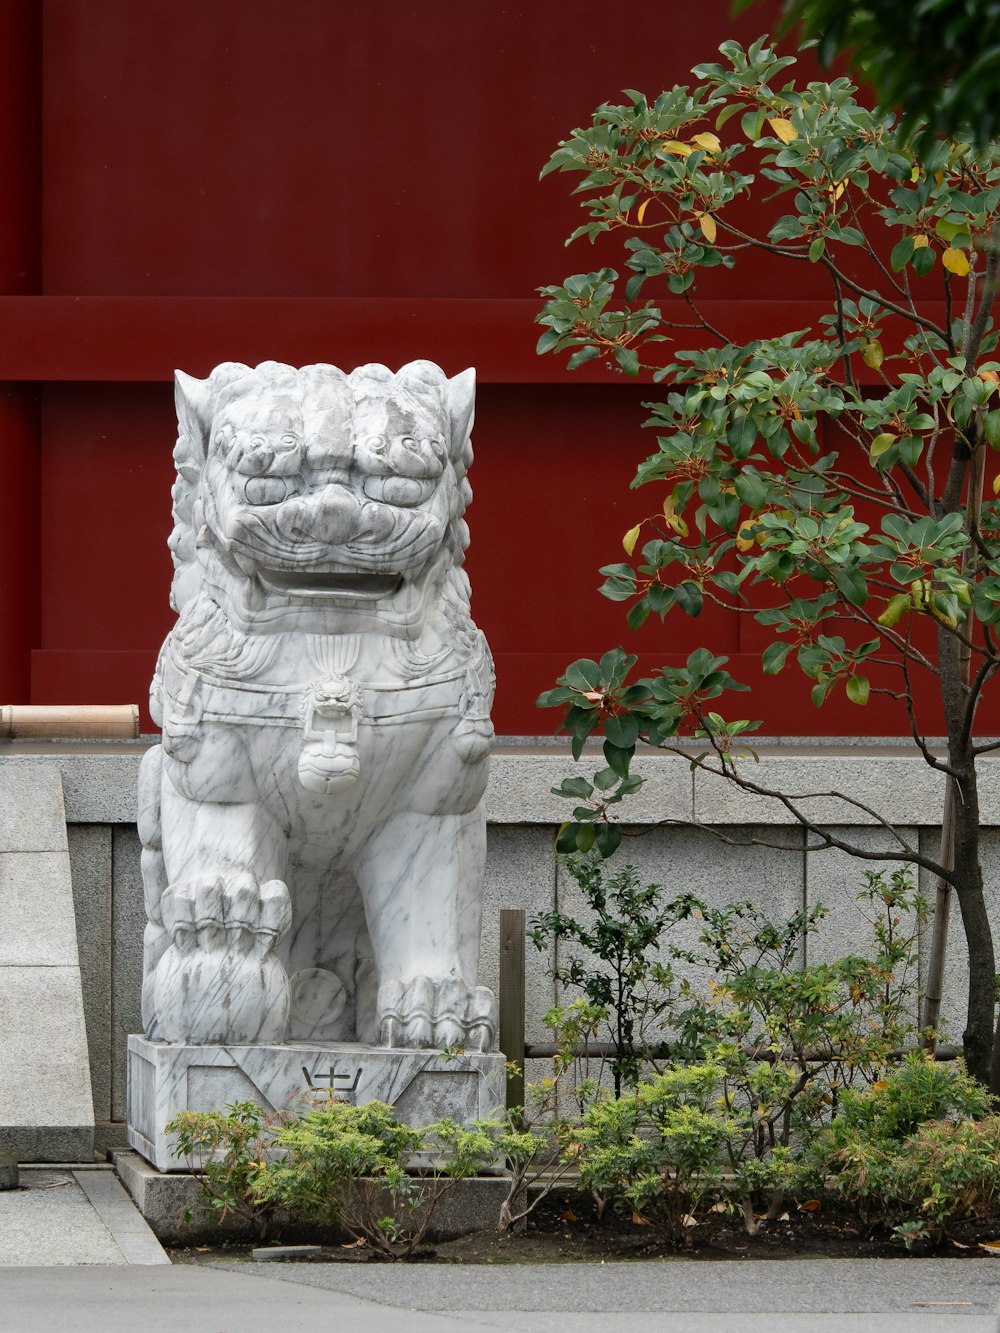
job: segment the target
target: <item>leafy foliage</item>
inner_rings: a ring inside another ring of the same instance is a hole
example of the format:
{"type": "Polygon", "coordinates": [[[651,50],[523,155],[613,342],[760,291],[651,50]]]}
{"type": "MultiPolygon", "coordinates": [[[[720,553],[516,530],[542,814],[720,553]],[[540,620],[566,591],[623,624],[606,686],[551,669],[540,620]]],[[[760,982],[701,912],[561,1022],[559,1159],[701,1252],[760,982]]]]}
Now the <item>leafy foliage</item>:
{"type": "MultiPolygon", "coordinates": [[[[622,537],[626,560],[603,568],[603,595],[627,604],[630,627],[675,611],[697,618],[707,602],[754,618],[770,632],[761,667],[770,676],[794,668],[806,678],[817,707],[841,689],[851,704],[893,706],[929,765],[948,773],[959,789],[955,864],[934,865],[899,838],[883,857],[918,860],[956,887],[970,943],[970,990],[965,1052],[975,1076],[987,1079],[993,1038],[993,946],[979,868],[976,771],[975,714],[1000,662],[1000,503],[983,500],[989,454],[1000,445],[999,369],[992,315],[999,277],[1000,149],[946,140],[922,140],[919,153],[901,137],[890,114],[861,105],[849,80],[785,82],[793,57],[780,56],[761,39],[748,48],[723,42],[720,61],[695,67],[695,87],[674,87],[652,101],[632,90],[625,105],[603,105],[557,149],[545,170],[572,173],[588,220],[574,233],[604,247],[621,240],[626,272],[606,266],[546,288],[539,352],[570,352],[570,369],[596,357],[662,387],[648,421],[657,447],[639,467],[633,486],[655,488],[654,506],[622,537]],[[702,270],[738,265],[756,252],[787,263],[790,282],[808,265],[829,279],[830,306],[813,327],[739,343],[707,317],[696,292],[702,270]],[[943,708],[948,755],[934,754],[918,700],[924,679],[943,708]],[[753,230],[743,203],[752,197],[763,210],[764,226],[753,230]],[[680,329],[693,345],[664,353],[680,329]]],[[[602,731],[605,767],[592,779],[570,778],[560,790],[578,802],[556,848],[612,854],[622,839],[615,806],[641,783],[629,766],[640,741],[686,754],[686,738],[706,742],[694,761],[768,796],[739,766],[756,721],[726,718],[719,700],[741,686],[707,647],[641,680],[630,679],[636,658],[620,648],[571,664],[538,704],[561,708],[577,759],[591,733],[602,731]]],[[[785,802],[805,827],[832,842],[800,806],[785,802]]]]}
{"type": "Polygon", "coordinates": [[[969,1077],[961,1063],[946,1067],[915,1053],[866,1092],[845,1092],[839,1113],[811,1146],[807,1171],[857,1208],[863,1220],[893,1223],[908,1242],[926,1237],[939,1242],[951,1220],[987,1215],[1000,1190],[1000,1117],[988,1114],[992,1106],[987,1091],[969,1077]]]}
{"type": "MultiPolygon", "coordinates": [[[[578,1019],[577,1034],[585,1040],[588,1026],[600,1030],[606,1022],[615,1052],[610,1063],[616,1096],[620,1095],[623,1083],[636,1084],[640,1068],[639,1047],[661,1027],[673,1000],[673,978],[670,969],[655,956],[665,930],[684,908],[683,904],[664,902],[664,889],[658,884],[641,885],[637,870],[629,864],[608,877],[599,858],[566,857],[563,864],[581,890],[588,917],[584,920],[560,911],[542,913],[531,921],[528,936],[540,951],[551,941],[571,942],[583,949],[555,968],[553,976],[562,986],[581,990],[589,1004],[570,1012],[578,1019]]],[[[547,1024],[565,1031],[570,1014],[554,1011],[547,1016],[547,1024]]]]}
{"type": "Polygon", "coordinates": [[[929,133],[971,138],[982,147],[1000,135],[1000,17],[994,5],[977,0],[932,0],[915,6],[899,0],[873,0],[863,5],[844,5],[835,0],[789,0],[785,7],[788,23],[800,23],[803,33],[818,37],[820,60],[828,65],[838,53],[845,52],[869,82],[883,105],[901,108],[910,134],[929,133]]]}
{"type": "Polygon", "coordinates": [[[266,1238],[272,1230],[278,1210],[272,1201],[257,1199],[251,1187],[286,1116],[267,1113],[255,1103],[242,1101],[231,1104],[224,1112],[181,1111],[166,1127],[166,1132],[176,1136],[175,1154],[185,1160],[188,1170],[200,1180],[202,1198],[221,1223],[231,1214],[250,1224],[260,1239],[266,1238]]]}

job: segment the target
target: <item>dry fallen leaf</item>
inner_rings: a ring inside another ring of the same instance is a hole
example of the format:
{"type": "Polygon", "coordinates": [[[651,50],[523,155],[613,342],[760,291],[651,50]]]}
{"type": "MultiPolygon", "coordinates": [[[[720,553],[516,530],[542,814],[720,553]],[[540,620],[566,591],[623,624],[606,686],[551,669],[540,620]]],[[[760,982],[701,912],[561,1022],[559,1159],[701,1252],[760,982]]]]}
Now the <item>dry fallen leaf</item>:
{"type": "Polygon", "coordinates": [[[367,1243],[364,1237],[359,1237],[355,1242],[344,1243],[340,1247],[347,1250],[357,1249],[365,1247],[367,1243]]]}
{"type": "Polygon", "coordinates": [[[990,1241],[979,1241],[979,1247],[986,1253],[1000,1258],[1000,1240],[992,1240],[990,1241]]]}
{"type": "Polygon", "coordinates": [[[646,1226],[650,1225],[647,1219],[644,1218],[635,1211],[632,1215],[632,1219],[633,1224],[641,1226],[646,1226]]]}
{"type": "Polygon", "coordinates": [[[561,1221],[572,1222],[577,1220],[577,1215],[570,1209],[568,1208],[560,1214],[561,1221]]]}
{"type": "Polygon", "coordinates": [[[695,1218],[690,1215],[684,1215],[681,1219],[681,1225],[686,1228],[696,1227],[699,1223],[695,1218]]]}
{"type": "Polygon", "coordinates": [[[821,1201],[817,1199],[809,1199],[798,1204],[798,1210],[805,1212],[814,1212],[821,1210],[821,1201]]]}

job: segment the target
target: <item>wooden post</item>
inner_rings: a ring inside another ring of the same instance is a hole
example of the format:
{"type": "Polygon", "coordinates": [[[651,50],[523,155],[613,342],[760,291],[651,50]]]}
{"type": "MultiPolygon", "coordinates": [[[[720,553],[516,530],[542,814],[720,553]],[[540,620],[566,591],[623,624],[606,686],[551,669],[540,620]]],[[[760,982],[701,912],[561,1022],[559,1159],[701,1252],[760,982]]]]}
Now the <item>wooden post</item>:
{"type": "Polygon", "coordinates": [[[525,913],[523,909],[501,909],[500,917],[499,1045],[508,1062],[506,1085],[506,1103],[508,1108],[524,1106],[525,989],[525,913]]]}

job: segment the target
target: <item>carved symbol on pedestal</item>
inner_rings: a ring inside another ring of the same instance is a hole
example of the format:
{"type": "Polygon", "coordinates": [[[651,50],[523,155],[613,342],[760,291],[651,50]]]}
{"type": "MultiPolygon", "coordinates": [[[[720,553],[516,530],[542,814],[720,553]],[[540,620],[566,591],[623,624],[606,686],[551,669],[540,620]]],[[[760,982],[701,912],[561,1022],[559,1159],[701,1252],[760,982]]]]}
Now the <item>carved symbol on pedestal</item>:
{"type": "Polygon", "coordinates": [[[335,1066],[331,1065],[326,1074],[316,1071],[311,1071],[303,1065],[302,1072],[309,1090],[318,1091],[324,1090],[319,1086],[326,1083],[326,1089],[331,1095],[335,1094],[347,1100],[353,1101],[353,1095],[357,1089],[362,1072],[362,1068],[358,1067],[351,1082],[346,1085],[344,1081],[351,1078],[350,1072],[340,1074],[336,1072],[335,1066]]]}
{"type": "Polygon", "coordinates": [[[304,736],[302,752],[298,764],[299,780],[306,789],[324,795],[334,794],[351,786],[360,775],[360,761],[357,749],[358,725],[363,709],[363,696],[359,687],[346,676],[330,676],[314,685],[305,702],[304,736]]]}

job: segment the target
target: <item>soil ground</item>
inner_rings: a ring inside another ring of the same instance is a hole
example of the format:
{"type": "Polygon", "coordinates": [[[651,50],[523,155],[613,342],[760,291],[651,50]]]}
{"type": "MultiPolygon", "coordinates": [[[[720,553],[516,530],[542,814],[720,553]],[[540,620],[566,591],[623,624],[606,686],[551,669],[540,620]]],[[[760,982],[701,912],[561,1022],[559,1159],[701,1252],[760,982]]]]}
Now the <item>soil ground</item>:
{"type": "MultiPolygon", "coordinates": [[[[421,1247],[410,1262],[500,1264],[651,1260],[681,1257],[687,1259],[912,1258],[921,1255],[955,1258],[1000,1257],[1000,1219],[957,1224],[939,1246],[920,1241],[911,1249],[885,1228],[866,1228],[855,1215],[827,1201],[789,1200],[780,1220],[761,1223],[757,1235],[748,1235],[741,1217],[716,1212],[674,1232],[655,1222],[643,1222],[608,1206],[599,1214],[592,1197],[574,1192],[554,1192],[537,1204],[521,1234],[486,1232],[421,1247]]],[[[203,1263],[221,1259],[251,1261],[254,1244],[234,1242],[221,1245],[169,1249],[174,1263],[203,1263]]],[[[311,1262],[334,1263],[380,1262],[380,1257],[364,1244],[326,1245],[311,1262]]]]}

